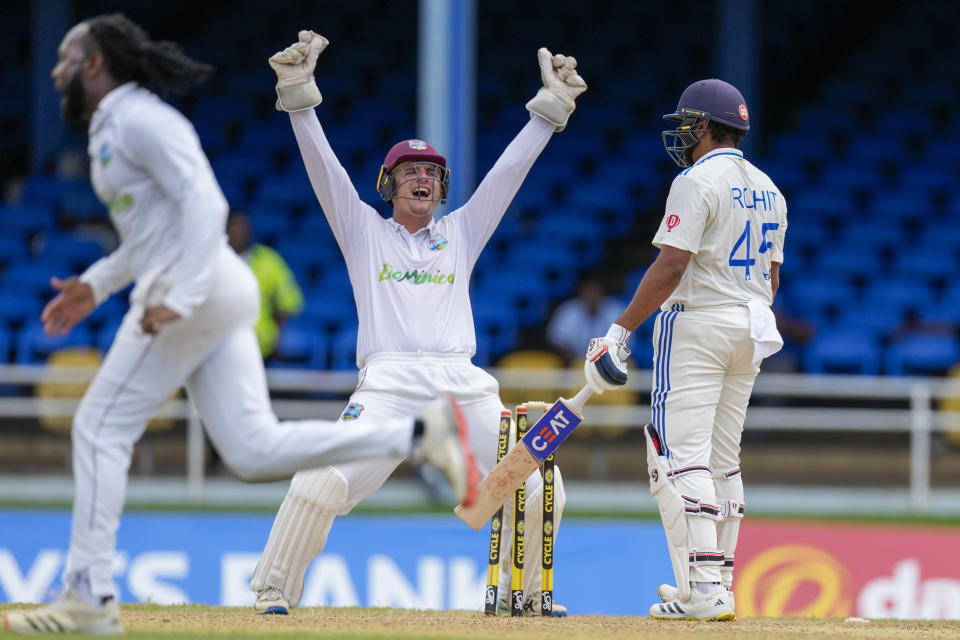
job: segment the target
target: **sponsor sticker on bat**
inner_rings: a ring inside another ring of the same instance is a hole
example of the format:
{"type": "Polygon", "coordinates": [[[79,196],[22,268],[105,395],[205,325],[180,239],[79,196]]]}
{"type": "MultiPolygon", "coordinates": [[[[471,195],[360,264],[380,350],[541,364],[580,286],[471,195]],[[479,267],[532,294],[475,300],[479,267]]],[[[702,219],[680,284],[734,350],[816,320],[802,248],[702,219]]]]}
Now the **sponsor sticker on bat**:
{"type": "Polygon", "coordinates": [[[522,440],[530,454],[537,462],[542,464],[546,458],[550,456],[579,424],[582,420],[575,412],[559,400],[535,423],[522,440]]]}

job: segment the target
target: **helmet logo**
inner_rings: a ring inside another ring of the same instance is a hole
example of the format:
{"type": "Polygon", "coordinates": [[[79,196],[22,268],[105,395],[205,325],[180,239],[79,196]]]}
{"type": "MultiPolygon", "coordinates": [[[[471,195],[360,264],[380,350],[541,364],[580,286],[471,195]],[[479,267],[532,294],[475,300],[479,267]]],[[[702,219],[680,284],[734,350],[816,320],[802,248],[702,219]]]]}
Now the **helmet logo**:
{"type": "Polygon", "coordinates": [[[748,120],[748,112],[747,108],[745,104],[740,104],[739,107],[739,115],[742,120],[748,120]]]}
{"type": "Polygon", "coordinates": [[[680,224],[680,218],[675,214],[671,214],[667,217],[666,224],[668,233],[674,228],[680,224]]]}
{"type": "MultiPolygon", "coordinates": [[[[427,149],[427,145],[424,141],[418,140],[411,140],[407,142],[411,149],[421,151],[427,149]]],[[[745,107],[742,108],[745,110],[745,107]]]]}

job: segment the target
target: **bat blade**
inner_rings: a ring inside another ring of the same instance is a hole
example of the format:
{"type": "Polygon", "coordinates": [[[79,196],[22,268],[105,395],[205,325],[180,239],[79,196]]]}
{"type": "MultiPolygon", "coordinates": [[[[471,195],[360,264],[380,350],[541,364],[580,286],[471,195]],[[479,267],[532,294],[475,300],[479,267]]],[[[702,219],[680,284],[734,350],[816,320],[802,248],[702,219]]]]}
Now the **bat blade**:
{"type": "Polygon", "coordinates": [[[583,420],[579,414],[584,401],[591,393],[585,388],[571,402],[561,398],[532,426],[522,440],[483,478],[478,487],[477,496],[472,504],[468,506],[461,504],[454,509],[455,514],[474,530],[479,530],[506,501],[511,493],[517,489],[559,446],[583,420]]]}

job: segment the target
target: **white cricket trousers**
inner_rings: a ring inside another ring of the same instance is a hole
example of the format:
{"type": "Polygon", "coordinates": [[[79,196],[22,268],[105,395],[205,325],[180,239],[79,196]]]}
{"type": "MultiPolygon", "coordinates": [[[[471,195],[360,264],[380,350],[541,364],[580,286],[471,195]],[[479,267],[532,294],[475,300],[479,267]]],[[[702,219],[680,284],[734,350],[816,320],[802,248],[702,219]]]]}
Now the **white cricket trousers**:
{"type": "Polygon", "coordinates": [[[258,284],[247,266],[225,243],[219,252],[209,298],[186,319],[165,325],[155,337],[144,333],[139,326],[144,303],[133,301],[106,357],[83,398],[73,420],[72,450],[75,491],[70,546],[63,579],[69,586],[85,573],[94,596],[110,596],[116,593],[111,570],[133,448],[157,410],[179,387],[184,386],[207,432],[227,466],[245,481],[291,476],[297,470],[368,457],[399,461],[410,453],[412,430],[385,433],[373,428],[340,429],[334,422],[300,421],[279,423],[270,405],[263,362],[253,330],[259,307],[258,284]]]}
{"type": "MultiPolygon", "coordinates": [[[[358,387],[351,397],[349,406],[339,420],[339,428],[349,431],[362,427],[380,429],[386,432],[402,429],[405,434],[426,406],[439,397],[450,394],[455,397],[468,423],[468,442],[475,456],[481,475],[486,475],[495,464],[500,414],[503,409],[497,381],[482,369],[473,365],[466,354],[420,353],[378,353],[369,358],[360,373],[358,387]]],[[[381,457],[335,464],[333,477],[344,479],[346,485],[340,494],[339,484],[310,480],[307,476],[320,477],[313,471],[296,475],[275,520],[264,552],[251,580],[251,590],[258,591],[272,586],[281,590],[292,605],[298,605],[303,592],[304,574],[311,560],[322,552],[335,516],[349,513],[362,499],[376,491],[399,465],[397,458],[381,457]]],[[[564,502],[563,484],[558,470],[556,476],[555,528],[559,524],[564,502]]],[[[526,483],[528,500],[541,494],[542,478],[535,470],[526,483]]],[[[542,526],[528,528],[527,549],[538,554],[542,526]]],[[[540,562],[529,562],[526,577],[530,584],[540,579],[540,562]]],[[[508,593],[510,573],[501,571],[502,593],[508,593]]],[[[509,546],[505,544],[502,553],[509,559],[509,546]]]]}
{"type": "Polygon", "coordinates": [[[654,357],[653,388],[651,402],[653,423],[666,447],[675,485],[685,501],[690,549],[697,552],[690,568],[690,581],[721,582],[721,569],[726,563],[731,574],[740,513],[725,514],[726,500],[744,503],[739,464],[740,441],[749,400],[759,367],[754,365],[749,313],[745,305],[700,309],[684,309],[684,305],[675,305],[657,316],[653,335],[654,357]],[[718,542],[718,523],[722,530],[726,550],[718,542]]]}
{"type": "MultiPolygon", "coordinates": [[[[496,464],[496,444],[500,414],[503,408],[496,379],[482,369],[473,365],[466,354],[409,353],[378,353],[370,357],[361,372],[358,387],[349,400],[362,408],[358,418],[346,421],[341,417],[340,427],[348,432],[362,425],[377,425],[392,431],[399,424],[411,424],[430,402],[451,393],[460,405],[469,428],[468,439],[482,477],[496,464]]],[[[399,465],[400,460],[385,457],[378,459],[365,459],[334,465],[348,480],[347,500],[340,513],[345,515],[364,498],[377,490],[399,465]]],[[[528,490],[536,489],[538,479],[531,477],[528,490]]]]}

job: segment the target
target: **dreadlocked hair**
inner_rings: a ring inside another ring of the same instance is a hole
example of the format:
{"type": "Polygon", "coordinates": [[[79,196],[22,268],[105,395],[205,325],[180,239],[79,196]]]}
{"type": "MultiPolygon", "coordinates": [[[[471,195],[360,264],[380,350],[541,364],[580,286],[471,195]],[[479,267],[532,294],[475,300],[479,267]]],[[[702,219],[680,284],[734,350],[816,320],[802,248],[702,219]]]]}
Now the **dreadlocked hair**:
{"type": "Polygon", "coordinates": [[[149,88],[156,87],[174,93],[182,93],[190,86],[204,81],[214,70],[213,66],[195,61],[186,55],[180,46],[170,41],[153,41],[141,27],[121,13],[98,15],[87,21],[91,38],[91,52],[98,50],[102,53],[106,67],[114,79],[121,84],[132,81],[149,88]]]}

